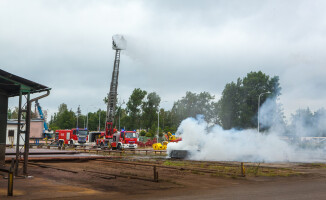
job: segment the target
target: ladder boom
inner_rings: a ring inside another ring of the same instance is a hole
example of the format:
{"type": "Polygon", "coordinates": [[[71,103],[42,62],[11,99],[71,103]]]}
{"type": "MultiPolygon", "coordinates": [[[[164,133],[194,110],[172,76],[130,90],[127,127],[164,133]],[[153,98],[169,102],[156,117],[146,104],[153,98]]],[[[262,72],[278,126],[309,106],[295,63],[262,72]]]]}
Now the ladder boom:
{"type": "MultiPolygon", "coordinates": [[[[110,91],[108,95],[107,114],[106,119],[107,125],[105,126],[108,126],[108,123],[110,123],[112,127],[112,125],[114,121],[115,110],[117,99],[117,95],[118,81],[119,73],[120,55],[120,50],[117,49],[115,54],[115,58],[112,75],[111,83],[110,87],[110,91]]],[[[110,127],[106,127],[108,129],[109,133],[109,135],[113,134],[113,132],[111,133],[110,127]]]]}

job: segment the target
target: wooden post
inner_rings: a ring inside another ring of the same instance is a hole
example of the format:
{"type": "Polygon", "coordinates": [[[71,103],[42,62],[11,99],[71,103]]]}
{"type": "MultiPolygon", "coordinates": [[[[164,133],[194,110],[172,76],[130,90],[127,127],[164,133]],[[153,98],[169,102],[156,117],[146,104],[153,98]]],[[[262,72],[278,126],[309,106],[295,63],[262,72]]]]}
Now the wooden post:
{"type": "Polygon", "coordinates": [[[241,176],[243,177],[247,176],[245,174],[245,168],[243,162],[241,162],[241,176]]]}
{"type": "Polygon", "coordinates": [[[156,166],[153,166],[154,180],[154,182],[158,182],[157,178],[157,174],[158,175],[156,170],[156,166]]]}

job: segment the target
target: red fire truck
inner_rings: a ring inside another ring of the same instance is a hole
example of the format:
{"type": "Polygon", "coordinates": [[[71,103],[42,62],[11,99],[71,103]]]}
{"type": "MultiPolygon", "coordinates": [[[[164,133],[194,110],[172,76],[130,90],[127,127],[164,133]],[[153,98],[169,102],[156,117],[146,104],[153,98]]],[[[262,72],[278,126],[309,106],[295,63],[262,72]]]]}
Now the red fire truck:
{"type": "Polygon", "coordinates": [[[114,149],[118,149],[120,150],[126,148],[137,148],[138,137],[138,133],[135,132],[137,131],[126,131],[122,129],[123,130],[119,133],[117,133],[113,134],[113,139],[111,144],[111,148],[114,149]]]}
{"type": "Polygon", "coordinates": [[[139,146],[137,145],[138,139],[138,133],[135,131],[126,131],[122,129],[121,132],[117,132],[115,129],[112,137],[106,137],[104,132],[101,132],[101,134],[102,138],[101,138],[96,141],[98,146],[103,147],[110,147],[114,150],[115,149],[120,149],[118,150],[129,148],[136,148],[139,146]]]}
{"type": "Polygon", "coordinates": [[[64,144],[77,145],[84,145],[88,139],[88,130],[86,129],[80,129],[76,128],[78,129],[70,129],[60,130],[56,130],[55,135],[55,139],[58,143],[60,147],[61,146],[64,144]]]}

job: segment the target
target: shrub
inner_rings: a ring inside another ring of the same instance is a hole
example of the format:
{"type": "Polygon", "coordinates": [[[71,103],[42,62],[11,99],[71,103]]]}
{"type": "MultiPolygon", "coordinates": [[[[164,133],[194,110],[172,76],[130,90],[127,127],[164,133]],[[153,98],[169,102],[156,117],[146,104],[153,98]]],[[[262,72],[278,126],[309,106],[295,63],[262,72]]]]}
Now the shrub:
{"type": "Polygon", "coordinates": [[[152,137],[152,134],[149,132],[144,135],[147,137],[152,137]]]}
{"type": "Polygon", "coordinates": [[[146,135],[146,131],[143,130],[140,132],[140,136],[145,136],[146,135]]]}

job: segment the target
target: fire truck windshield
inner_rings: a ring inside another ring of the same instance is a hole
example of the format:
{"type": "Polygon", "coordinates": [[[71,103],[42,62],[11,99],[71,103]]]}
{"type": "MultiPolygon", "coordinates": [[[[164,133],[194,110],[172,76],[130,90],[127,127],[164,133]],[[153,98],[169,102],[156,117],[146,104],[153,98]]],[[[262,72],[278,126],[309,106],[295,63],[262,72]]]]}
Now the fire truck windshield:
{"type": "Polygon", "coordinates": [[[128,138],[136,138],[136,136],[137,138],[136,133],[127,133],[129,132],[125,133],[125,137],[128,138]]]}
{"type": "Polygon", "coordinates": [[[88,131],[86,130],[78,130],[78,135],[83,136],[87,136],[88,135],[88,131]]]}

